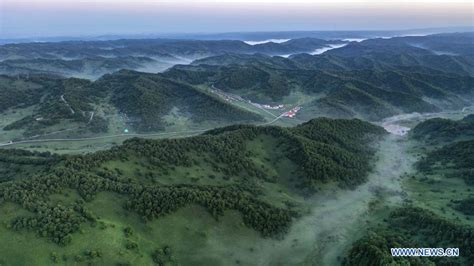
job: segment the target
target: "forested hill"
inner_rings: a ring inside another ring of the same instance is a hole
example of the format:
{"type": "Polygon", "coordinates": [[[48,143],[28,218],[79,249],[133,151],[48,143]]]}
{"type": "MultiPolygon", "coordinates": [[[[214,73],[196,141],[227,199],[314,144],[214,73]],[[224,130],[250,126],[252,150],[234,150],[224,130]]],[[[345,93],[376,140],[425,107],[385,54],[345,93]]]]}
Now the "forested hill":
{"type": "Polygon", "coordinates": [[[74,41],[12,44],[0,45],[0,60],[6,60],[40,58],[46,59],[83,58],[88,58],[96,56],[109,57],[119,57],[139,55],[165,59],[172,59],[177,57],[196,58],[227,53],[251,54],[256,53],[263,53],[271,55],[290,54],[315,51],[313,50],[325,47],[330,44],[346,43],[338,40],[325,40],[314,38],[298,38],[281,43],[273,43],[273,42],[251,45],[239,40],[184,40],[162,39],[130,39],[103,41],[74,41]]]}
{"type": "Polygon", "coordinates": [[[425,141],[432,144],[435,143],[451,142],[462,139],[469,139],[474,138],[474,115],[469,115],[459,120],[453,120],[440,118],[430,119],[419,124],[412,130],[410,134],[413,139],[425,141]]]}
{"type": "Polygon", "coordinates": [[[58,77],[47,75],[0,76],[0,112],[4,113],[28,110],[25,115],[19,117],[4,126],[4,130],[10,131],[17,130],[19,138],[22,135],[27,137],[41,135],[51,131],[57,131],[65,126],[87,132],[98,133],[105,133],[109,131],[110,118],[118,118],[122,120],[123,127],[137,132],[146,132],[163,130],[180,119],[188,124],[210,123],[208,127],[241,122],[262,122],[262,118],[258,115],[230,104],[212,95],[206,94],[192,86],[159,75],[124,70],[112,74],[106,75],[94,82],[84,79],[58,77]]]}
{"type": "MultiPolygon", "coordinates": [[[[243,173],[250,176],[255,175],[265,178],[274,179],[278,176],[270,176],[262,170],[266,169],[265,164],[261,165],[252,163],[249,159],[259,155],[252,152],[252,146],[248,143],[257,140],[274,142],[276,150],[281,150],[282,155],[298,166],[298,171],[303,178],[295,181],[298,186],[307,190],[313,190],[318,188],[318,184],[326,182],[336,182],[345,187],[360,184],[365,180],[365,176],[370,167],[368,159],[374,150],[367,144],[386,132],[381,128],[360,120],[336,120],[325,118],[318,118],[310,121],[293,128],[267,127],[244,125],[236,125],[212,130],[200,136],[190,138],[155,141],[156,140],[133,139],[125,141],[123,145],[85,158],[96,164],[102,161],[124,158],[130,154],[134,156],[142,156],[146,154],[150,163],[158,160],[177,166],[189,166],[193,164],[192,152],[199,154],[209,162],[213,162],[213,168],[235,177],[243,173]],[[218,167],[222,163],[227,167],[218,167]]],[[[270,154],[271,150],[264,150],[264,154],[270,154]]],[[[262,146],[266,149],[271,148],[262,146]]]]}
{"type": "Polygon", "coordinates": [[[164,129],[167,124],[163,117],[173,111],[178,115],[192,120],[196,123],[208,121],[225,124],[232,123],[261,121],[262,118],[255,114],[231,105],[220,99],[211,95],[206,94],[187,84],[172,80],[157,74],[150,74],[124,70],[113,74],[107,75],[97,81],[92,85],[98,90],[105,90],[110,92],[111,102],[121,112],[126,114],[131,120],[130,124],[136,129],[142,131],[150,131],[164,129]]]}
{"type": "MultiPolygon", "coordinates": [[[[450,55],[467,56],[474,56],[474,51],[471,49],[474,44],[474,32],[469,32],[445,33],[422,36],[410,36],[387,38],[375,38],[362,42],[360,47],[372,47],[376,46],[384,50],[386,54],[390,54],[399,53],[399,49],[412,49],[413,52],[416,48],[426,50],[426,54],[450,55]]],[[[331,53],[337,54],[339,52],[333,51],[331,53]]]]}
{"type": "MultiPolygon", "coordinates": [[[[115,256],[121,250],[129,250],[134,254],[140,254],[142,264],[149,264],[158,257],[150,256],[155,248],[165,244],[175,251],[174,258],[185,257],[185,254],[198,252],[200,247],[191,245],[186,251],[179,248],[172,238],[158,237],[150,241],[142,241],[146,233],[139,230],[145,220],[154,231],[153,220],[169,216],[188,206],[202,206],[218,221],[229,209],[239,212],[244,224],[265,237],[278,237],[286,233],[293,220],[304,214],[304,203],[298,199],[332,184],[342,187],[353,187],[364,182],[371,168],[374,151],[370,144],[386,134],[382,128],[357,120],[315,119],[294,128],[236,126],[214,130],[203,135],[189,138],[160,140],[130,139],[122,145],[108,150],[86,155],[68,156],[54,156],[48,153],[37,153],[2,149],[0,156],[2,171],[7,171],[9,179],[0,184],[0,208],[14,204],[20,209],[13,214],[0,218],[1,224],[8,224],[6,233],[19,236],[34,231],[41,241],[51,241],[59,245],[52,248],[57,256],[63,255],[66,263],[85,261],[99,263],[104,261],[121,262],[130,261],[131,255],[115,256]],[[110,230],[114,231],[119,241],[91,241],[98,236],[103,236],[110,230]],[[124,216],[108,215],[109,211],[96,206],[104,206],[118,213],[125,212],[124,216]],[[138,217],[132,224],[122,217],[138,217]],[[90,256],[89,251],[99,252],[101,256],[90,256]],[[11,166],[21,171],[9,171],[11,166]]],[[[49,260],[51,255],[51,250],[33,253],[36,260],[49,260]]],[[[9,264],[16,252],[5,254],[0,250],[1,261],[9,264]]],[[[185,233],[171,224],[167,229],[178,234],[185,233]]],[[[9,238],[2,238],[1,245],[11,244],[9,238]]]]}
{"type": "Polygon", "coordinates": [[[69,77],[96,79],[105,74],[112,73],[121,69],[127,69],[155,73],[160,72],[176,64],[186,64],[196,59],[228,53],[247,54],[286,55],[298,53],[310,53],[316,50],[335,44],[346,43],[339,40],[324,40],[313,38],[299,38],[280,43],[266,43],[251,45],[239,40],[217,40],[213,41],[195,40],[145,39],[98,41],[74,41],[39,43],[25,43],[0,45],[0,74],[16,75],[21,74],[51,74],[69,77]]]}
{"type": "Polygon", "coordinates": [[[276,57],[260,54],[251,55],[225,54],[197,60],[190,65],[177,65],[163,74],[173,79],[194,84],[211,84],[222,90],[243,96],[257,102],[272,102],[279,103],[295,94],[302,94],[316,99],[305,104],[301,114],[306,117],[316,113],[332,117],[358,117],[370,120],[376,120],[402,113],[421,112],[434,112],[446,109],[459,109],[469,104],[474,95],[474,58],[463,47],[473,47],[470,33],[451,35],[439,35],[411,38],[371,39],[360,42],[352,42],[340,48],[330,50],[321,55],[299,54],[293,55],[288,58],[276,57]],[[442,48],[436,45],[437,41],[444,44],[442,48]],[[452,44],[454,49],[450,49],[448,44],[452,44]]]}
{"type": "Polygon", "coordinates": [[[188,66],[176,66],[164,73],[167,77],[196,85],[203,84],[211,84],[222,90],[243,96],[257,102],[272,102],[281,103],[287,97],[295,93],[301,93],[310,97],[315,95],[319,99],[305,104],[303,112],[328,116],[351,117],[359,117],[371,120],[377,120],[390,116],[402,113],[421,112],[433,112],[442,109],[456,109],[464,107],[474,95],[474,77],[438,71],[420,64],[415,67],[403,66],[386,66],[384,59],[375,59],[376,65],[371,64],[365,68],[360,69],[356,66],[352,66],[352,59],[330,56],[312,57],[301,64],[301,59],[268,58],[261,56],[256,56],[252,58],[241,56],[235,59],[236,55],[231,55],[231,60],[224,56],[198,61],[202,63],[233,60],[238,64],[222,65],[212,65],[204,64],[188,66]]]}
{"type": "Polygon", "coordinates": [[[56,75],[66,77],[76,77],[81,78],[96,79],[105,74],[110,73],[124,69],[136,69],[161,71],[172,65],[172,64],[152,59],[148,57],[125,56],[115,57],[107,57],[96,56],[85,58],[66,60],[55,58],[14,59],[0,62],[0,73],[11,75],[28,74],[43,74],[56,75]]]}
{"type": "Polygon", "coordinates": [[[415,127],[411,133],[411,138],[421,142],[421,145],[429,147],[433,146],[433,148],[428,150],[427,154],[417,164],[418,169],[427,175],[441,172],[443,177],[448,178],[456,178],[463,179],[466,184],[470,185],[474,185],[474,115],[469,115],[460,120],[439,119],[441,118],[427,120],[415,127]]]}

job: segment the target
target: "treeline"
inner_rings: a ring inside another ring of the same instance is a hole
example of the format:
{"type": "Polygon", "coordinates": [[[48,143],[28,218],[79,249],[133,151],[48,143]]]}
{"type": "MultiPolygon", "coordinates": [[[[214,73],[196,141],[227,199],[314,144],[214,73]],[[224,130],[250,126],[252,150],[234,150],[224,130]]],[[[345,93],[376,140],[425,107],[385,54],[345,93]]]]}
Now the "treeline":
{"type": "Polygon", "coordinates": [[[69,244],[72,240],[72,236],[71,234],[79,230],[81,223],[85,222],[85,218],[75,212],[73,208],[59,205],[52,207],[47,207],[41,208],[37,215],[29,217],[16,217],[11,223],[11,228],[15,230],[27,229],[34,230],[41,237],[47,237],[56,243],[63,246],[69,244]]]}
{"type": "Polygon", "coordinates": [[[296,213],[288,209],[277,208],[257,199],[238,187],[188,186],[179,185],[167,186],[146,186],[131,182],[115,181],[85,172],[78,172],[72,169],[58,167],[49,175],[44,175],[22,180],[14,183],[4,183],[0,188],[0,202],[7,201],[19,204],[36,215],[26,217],[18,217],[11,222],[11,227],[17,231],[24,228],[36,231],[40,237],[47,237],[55,243],[63,245],[68,244],[71,240],[71,235],[79,229],[82,224],[88,221],[95,222],[94,215],[85,209],[82,200],[71,206],[51,205],[48,199],[49,195],[60,192],[66,188],[76,189],[82,197],[88,201],[92,200],[97,193],[103,191],[111,191],[127,196],[126,209],[137,213],[146,221],[169,214],[191,203],[203,206],[217,219],[228,209],[238,210],[242,215],[246,225],[258,231],[264,236],[278,236],[283,234],[287,231],[292,220],[296,213]]]}
{"type": "Polygon", "coordinates": [[[236,187],[193,186],[179,185],[178,186],[146,188],[131,195],[131,199],[126,204],[126,208],[137,212],[147,220],[150,220],[173,212],[180,208],[192,203],[200,205],[208,209],[212,216],[217,219],[224,214],[224,211],[230,209],[237,210],[242,214],[244,222],[247,226],[254,229],[259,232],[264,236],[275,236],[284,234],[288,229],[292,219],[296,214],[291,211],[274,207],[246,194],[243,190],[236,187]]]}
{"type": "Polygon", "coordinates": [[[27,178],[37,174],[44,173],[48,171],[55,164],[60,161],[60,157],[56,155],[52,154],[48,152],[40,153],[42,152],[32,152],[24,150],[0,150],[0,183],[16,179],[23,178],[27,178]]]}
{"type": "Polygon", "coordinates": [[[0,162],[8,163],[21,164],[30,164],[48,166],[46,165],[51,165],[52,162],[56,162],[59,160],[60,156],[53,154],[49,152],[43,152],[31,151],[16,149],[9,150],[0,150],[0,162]]]}

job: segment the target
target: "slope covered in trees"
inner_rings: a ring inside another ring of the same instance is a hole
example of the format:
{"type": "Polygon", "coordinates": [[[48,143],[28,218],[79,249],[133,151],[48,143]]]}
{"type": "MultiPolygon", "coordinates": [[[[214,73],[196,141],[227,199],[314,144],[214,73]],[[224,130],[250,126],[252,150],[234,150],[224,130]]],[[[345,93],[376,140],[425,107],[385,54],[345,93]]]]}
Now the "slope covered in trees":
{"type": "Polygon", "coordinates": [[[0,92],[10,96],[2,99],[4,101],[1,107],[3,112],[10,110],[14,112],[29,107],[31,110],[29,114],[3,127],[5,131],[22,129],[25,136],[31,136],[43,134],[44,129],[63,123],[74,125],[80,127],[84,127],[93,132],[102,132],[107,131],[107,123],[104,118],[97,114],[93,122],[91,119],[94,107],[104,95],[100,90],[92,90],[90,81],[81,79],[65,79],[47,75],[31,75],[25,76],[12,77],[4,76],[0,83],[0,92]]]}
{"type": "MultiPolygon", "coordinates": [[[[14,203],[19,209],[1,218],[5,234],[12,234],[18,237],[25,235],[58,245],[51,248],[55,252],[50,254],[44,251],[35,254],[35,260],[62,260],[66,263],[92,261],[108,264],[118,260],[131,262],[135,255],[139,256],[142,264],[164,260],[171,261],[190,253],[199,252],[200,247],[191,245],[189,250],[183,250],[178,246],[163,245],[170,243],[184,245],[181,241],[174,242],[173,238],[158,237],[150,242],[141,241],[145,236],[141,229],[144,223],[152,230],[158,230],[153,224],[182,210],[201,205],[216,220],[224,219],[231,211],[238,212],[244,225],[264,237],[279,238],[289,230],[293,220],[305,214],[304,196],[324,188],[324,184],[336,184],[342,187],[353,187],[364,182],[370,169],[374,151],[369,144],[386,134],[383,129],[359,120],[343,120],[317,119],[293,128],[243,126],[233,126],[214,130],[199,136],[180,139],[154,140],[132,139],[113,149],[85,155],[59,156],[26,152],[19,150],[3,150],[0,167],[5,168],[20,164],[26,167],[13,174],[9,181],[0,183],[0,208],[8,208],[14,203]],[[110,230],[124,230],[122,235],[104,250],[107,239],[91,242],[95,234],[101,235],[110,230]],[[88,250],[80,251],[83,243],[88,243],[88,250]],[[136,217],[133,223],[123,217],[136,217]],[[124,212],[125,216],[116,216],[115,212],[124,212]],[[171,249],[180,251],[171,257],[171,249]],[[99,206],[109,206],[102,210],[99,206]]],[[[14,255],[0,252],[3,263],[15,262],[14,255]]],[[[176,225],[170,225],[167,231],[183,233],[176,225]]],[[[9,245],[9,238],[3,238],[2,245],[9,245]]]]}
{"type": "MultiPolygon", "coordinates": [[[[359,117],[371,120],[377,120],[400,113],[421,112],[433,112],[442,109],[459,109],[468,105],[474,94],[474,63],[471,56],[464,53],[454,55],[438,54],[428,49],[417,47],[407,40],[402,41],[394,39],[371,39],[359,43],[353,42],[341,48],[331,50],[321,55],[298,54],[288,58],[267,56],[259,54],[252,55],[225,54],[198,60],[189,65],[179,65],[172,68],[164,74],[170,78],[197,85],[202,84],[212,85],[222,90],[240,95],[257,102],[282,102],[284,98],[295,93],[317,97],[315,101],[305,104],[303,112],[324,114],[328,116],[359,117]]],[[[449,43],[449,36],[442,36],[444,42],[449,43]]]]}
{"type": "Polygon", "coordinates": [[[4,111],[10,108],[16,108],[27,107],[38,103],[41,97],[47,89],[44,85],[50,80],[43,77],[38,77],[33,79],[25,80],[20,78],[16,78],[4,75],[0,76],[0,77],[0,111],[4,111]]]}
{"type": "Polygon", "coordinates": [[[147,39],[142,39],[98,41],[77,41],[34,43],[25,43],[0,45],[0,74],[16,75],[21,74],[51,74],[69,77],[96,79],[104,74],[112,73],[121,69],[127,69],[155,73],[160,72],[176,64],[183,63],[188,63],[195,59],[224,54],[224,53],[251,54],[258,53],[268,55],[292,54],[313,51],[334,44],[345,43],[338,40],[324,40],[313,38],[300,38],[281,43],[267,43],[252,45],[236,40],[217,40],[213,41],[193,40],[147,39]]]}
{"type": "Polygon", "coordinates": [[[129,39],[102,41],[72,41],[37,43],[30,43],[10,44],[0,45],[0,59],[4,60],[11,59],[19,59],[42,58],[48,59],[79,58],[85,58],[98,56],[109,57],[130,56],[141,55],[154,58],[176,59],[176,57],[193,58],[199,58],[226,53],[234,53],[245,54],[262,53],[273,55],[310,52],[316,49],[325,47],[330,44],[339,43],[345,43],[337,40],[325,40],[313,38],[300,38],[281,43],[266,43],[254,45],[250,45],[242,41],[236,40],[184,40],[162,39],[129,39]]]}
{"type": "Polygon", "coordinates": [[[423,122],[419,124],[412,130],[411,134],[414,139],[421,140],[428,142],[451,142],[457,139],[470,138],[474,137],[474,115],[469,115],[460,120],[454,120],[438,118],[428,120],[423,122]]]}
{"type": "Polygon", "coordinates": [[[0,100],[0,111],[6,113],[16,113],[22,110],[27,110],[23,116],[3,126],[4,130],[9,131],[18,130],[25,137],[39,136],[75,128],[77,135],[84,131],[93,134],[105,133],[109,132],[110,117],[124,116],[124,128],[131,127],[136,131],[145,132],[163,130],[172,122],[165,121],[164,116],[171,114],[191,121],[195,124],[209,122],[215,126],[238,122],[252,122],[261,121],[261,117],[255,114],[229,104],[211,95],[206,94],[189,85],[165,78],[158,74],[150,74],[128,71],[121,71],[111,75],[107,75],[94,82],[85,79],[69,78],[61,78],[48,75],[21,75],[16,77],[2,76],[0,80],[0,95],[6,96],[0,100]]]}
{"type": "Polygon", "coordinates": [[[97,81],[94,85],[97,89],[109,90],[111,95],[111,103],[133,120],[134,127],[142,131],[148,131],[162,129],[167,125],[163,120],[163,116],[169,113],[173,108],[177,108],[183,116],[187,116],[197,123],[209,120],[222,123],[250,121],[258,121],[260,118],[256,115],[228,104],[219,99],[203,93],[188,85],[164,78],[161,75],[149,74],[127,71],[122,71],[111,75],[107,75],[97,81]]]}
{"type": "Polygon", "coordinates": [[[359,116],[373,120],[379,119],[399,113],[422,112],[432,112],[444,108],[461,108],[468,104],[462,97],[472,98],[474,81],[472,77],[426,71],[428,73],[413,73],[408,70],[348,70],[324,71],[301,68],[287,59],[277,62],[273,58],[263,62],[259,58],[256,62],[220,66],[210,65],[186,66],[176,66],[163,74],[174,79],[193,84],[211,84],[222,90],[240,95],[255,101],[264,102],[281,102],[284,97],[296,92],[312,95],[325,94],[322,98],[307,105],[314,114],[322,111],[329,116],[342,110],[347,110],[347,117],[359,116]]]}
{"type": "Polygon", "coordinates": [[[95,79],[105,74],[114,72],[123,69],[143,69],[155,67],[157,72],[160,68],[162,70],[172,65],[170,64],[165,64],[147,57],[136,57],[132,56],[108,58],[97,56],[70,60],[52,59],[46,58],[24,59],[17,59],[7,60],[0,62],[0,73],[11,75],[26,74],[47,74],[68,77],[75,77],[95,79]]]}

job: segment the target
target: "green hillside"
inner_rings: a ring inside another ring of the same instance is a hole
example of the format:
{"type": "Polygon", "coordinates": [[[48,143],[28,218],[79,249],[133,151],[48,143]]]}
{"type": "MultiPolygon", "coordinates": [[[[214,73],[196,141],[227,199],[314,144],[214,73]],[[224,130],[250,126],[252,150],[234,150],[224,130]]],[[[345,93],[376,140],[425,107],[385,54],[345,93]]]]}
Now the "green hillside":
{"type": "MultiPolygon", "coordinates": [[[[199,232],[192,228],[183,231],[179,224],[168,224],[166,230],[170,231],[162,236],[159,222],[163,219],[179,219],[202,208],[208,212],[202,218],[194,217],[199,221],[209,215],[219,223],[227,223],[232,209],[246,227],[236,230],[223,229],[230,236],[247,231],[246,226],[263,237],[278,238],[285,234],[293,221],[305,213],[304,195],[312,194],[330,184],[346,187],[352,187],[364,182],[371,165],[370,161],[374,151],[366,145],[385,134],[383,129],[358,120],[342,120],[316,119],[293,128],[236,126],[213,130],[203,135],[189,138],[161,140],[132,139],[110,150],[79,156],[60,156],[15,150],[3,150],[0,158],[2,170],[6,178],[0,183],[2,218],[1,233],[10,237],[2,238],[2,245],[10,248],[0,250],[1,263],[16,264],[29,259],[31,266],[52,263],[97,263],[106,265],[120,263],[144,264],[157,263],[192,263],[194,254],[201,254],[201,241],[211,241],[210,236],[193,237],[199,232]],[[17,256],[20,249],[15,249],[25,237],[37,244],[28,255],[17,256]],[[173,233],[191,237],[188,245],[172,237],[173,233]]],[[[208,251],[212,255],[212,249],[204,247],[208,251]]]]}
{"type": "Polygon", "coordinates": [[[180,125],[183,130],[201,124],[201,128],[206,126],[211,127],[239,122],[254,122],[263,121],[260,116],[229,104],[211,95],[206,94],[189,85],[165,78],[158,74],[149,74],[127,71],[121,71],[114,74],[107,75],[94,82],[85,79],[67,78],[61,78],[48,75],[23,75],[15,77],[2,76],[0,80],[0,94],[5,95],[2,99],[2,111],[9,122],[2,124],[3,130],[17,139],[54,135],[66,137],[88,136],[107,133],[122,133],[125,127],[137,132],[162,131],[176,123],[180,125]]]}
{"type": "Polygon", "coordinates": [[[219,123],[230,123],[258,121],[262,118],[257,115],[230,105],[219,99],[203,93],[189,85],[177,82],[163,77],[159,75],[125,71],[121,71],[112,75],[105,76],[93,85],[97,88],[110,90],[111,98],[111,103],[133,120],[137,120],[131,122],[132,126],[141,131],[161,130],[167,125],[163,120],[163,116],[169,113],[173,108],[177,109],[181,116],[185,116],[197,123],[208,121],[213,121],[219,123]]]}

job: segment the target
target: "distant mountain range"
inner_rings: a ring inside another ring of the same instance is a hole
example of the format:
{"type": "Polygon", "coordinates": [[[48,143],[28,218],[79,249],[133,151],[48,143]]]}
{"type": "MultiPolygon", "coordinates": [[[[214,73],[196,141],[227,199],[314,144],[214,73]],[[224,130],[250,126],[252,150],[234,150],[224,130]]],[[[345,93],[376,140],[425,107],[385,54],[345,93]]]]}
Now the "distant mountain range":
{"type": "Polygon", "coordinates": [[[323,30],[319,31],[284,31],[250,32],[207,33],[182,33],[140,34],[126,34],[114,35],[114,34],[95,36],[64,36],[42,37],[4,38],[0,39],[0,44],[17,43],[42,42],[80,41],[104,41],[126,39],[145,39],[158,38],[188,40],[231,40],[254,41],[260,41],[272,39],[291,39],[309,37],[328,40],[337,39],[345,39],[349,38],[354,39],[362,39],[381,37],[389,37],[411,35],[423,35],[440,33],[463,32],[473,31],[474,28],[466,26],[464,27],[421,28],[417,29],[393,30],[351,30],[327,31],[323,30]]]}
{"type": "Polygon", "coordinates": [[[101,41],[94,41],[88,42],[80,41],[10,44],[0,46],[0,73],[12,75],[31,73],[51,74],[69,77],[76,77],[96,79],[105,74],[114,72],[123,69],[130,69],[148,72],[160,72],[176,64],[188,63],[196,59],[229,53],[248,54],[260,53],[270,55],[289,55],[299,53],[310,53],[318,49],[328,47],[333,44],[343,44],[344,42],[335,40],[329,41],[312,38],[299,38],[280,43],[271,42],[253,45],[248,44],[242,41],[232,40],[207,41],[197,40],[180,40],[158,39],[101,41]]]}
{"type": "Polygon", "coordinates": [[[289,99],[301,109],[297,116],[301,122],[319,116],[342,118],[359,118],[374,121],[402,113],[431,112],[447,109],[458,109],[471,104],[474,94],[474,56],[470,48],[474,46],[474,33],[451,33],[425,36],[369,39],[359,42],[329,41],[311,38],[301,38],[279,43],[247,44],[241,41],[167,40],[162,39],[13,44],[0,46],[0,71],[11,76],[3,76],[0,83],[1,111],[31,107],[33,112],[6,126],[8,130],[21,129],[26,136],[35,136],[50,130],[66,121],[77,123],[82,127],[92,127],[93,132],[107,132],[111,117],[120,117],[128,127],[139,132],[161,131],[172,125],[184,124],[186,128],[207,123],[212,126],[241,122],[262,123],[266,121],[263,115],[211,91],[216,89],[252,102],[288,106],[289,99]],[[343,47],[331,49],[322,54],[310,55],[309,52],[337,43],[343,47]],[[172,67],[162,73],[157,74],[119,69],[150,70],[162,70],[172,67]],[[98,79],[95,83],[85,79],[65,78],[72,76],[98,79]],[[186,61],[182,58],[200,58],[192,62],[186,61]],[[170,66],[182,62],[187,64],[170,66]],[[292,54],[287,57],[275,56],[292,54]]]}

